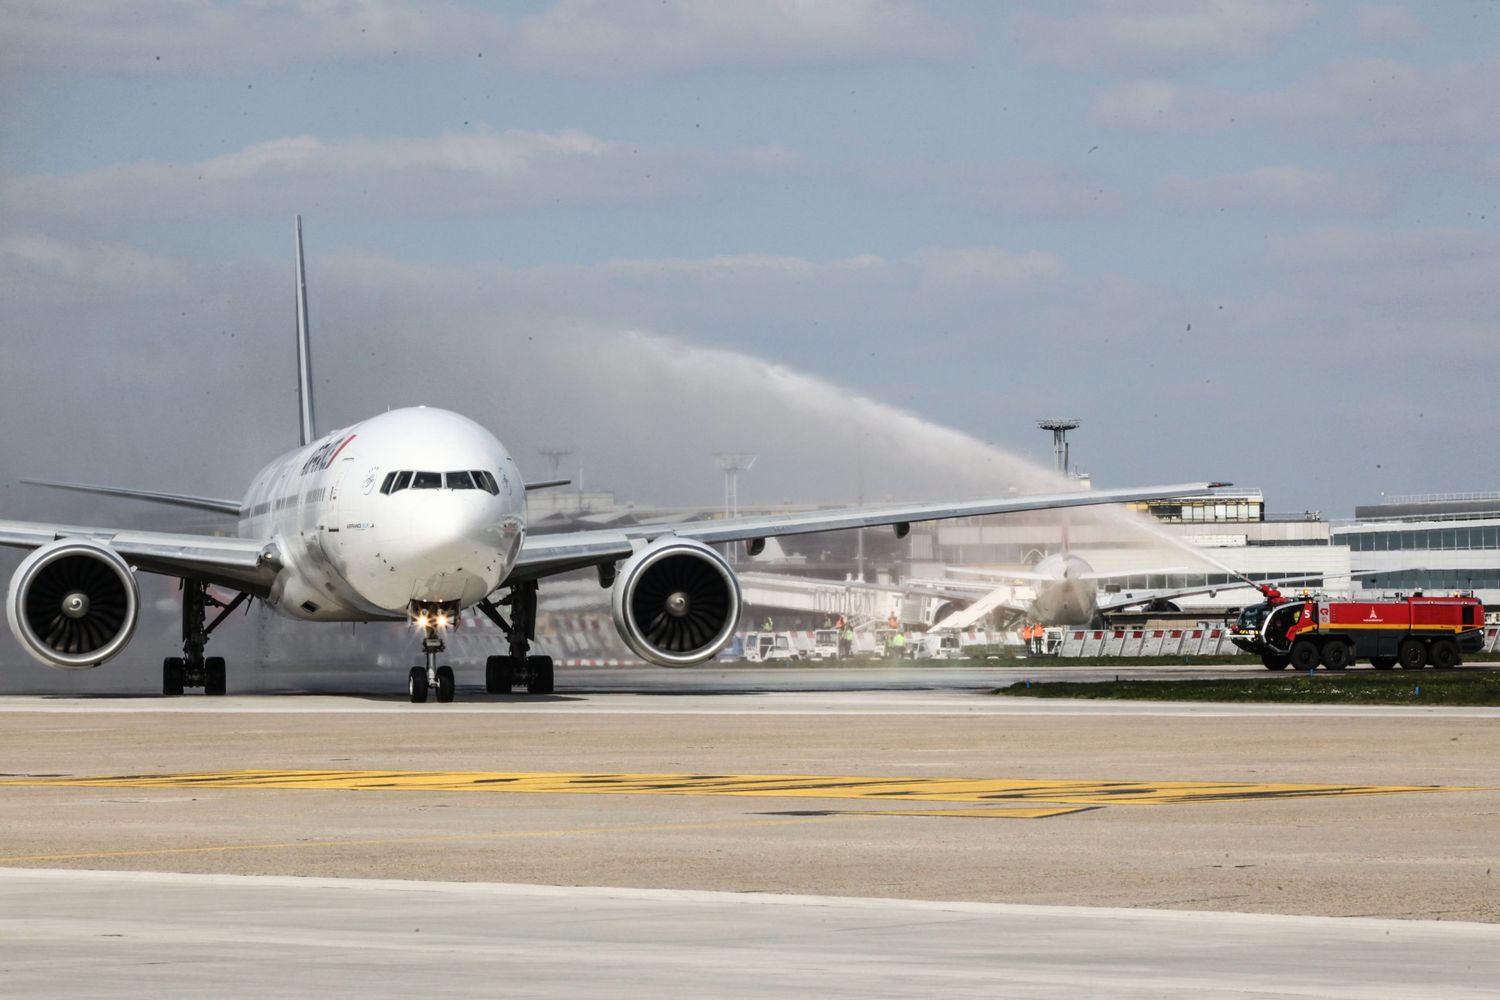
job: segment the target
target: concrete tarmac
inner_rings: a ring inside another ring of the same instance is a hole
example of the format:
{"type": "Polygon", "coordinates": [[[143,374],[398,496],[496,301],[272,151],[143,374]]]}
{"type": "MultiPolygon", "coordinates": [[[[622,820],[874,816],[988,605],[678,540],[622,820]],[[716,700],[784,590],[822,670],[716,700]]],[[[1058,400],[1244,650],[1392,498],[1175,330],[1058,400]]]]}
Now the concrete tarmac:
{"type": "Polygon", "coordinates": [[[690,892],[464,883],[0,870],[0,971],[6,995],[16,997],[441,997],[913,997],[1331,997],[1368,999],[1493,997],[1500,974],[1500,928],[1495,925],[690,892]]]}
{"type": "MultiPolygon", "coordinates": [[[[390,934],[356,919],[357,912],[399,914],[419,897],[438,900],[459,975],[520,975],[536,995],[606,991],[613,979],[573,980],[553,969],[572,953],[580,970],[732,996],[758,967],[764,983],[833,994],[890,954],[892,978],[914,992],[957,992],[965,979],[943,971],[954,954],[976,983],[1017,983],[1019,995],[1055,996],[1088,982],[1114,995],[1200,995],[1395,996],[1480,995],[1500,980],[1493,941],[1461,958],[1472,936],[1500,929],[1499,714],[1496,710],[1064,703],[1000,698],[972,689],[701,691],[643,694],[572,687],[546,700],[463,691],[457,704],[417,706],[373,696],[0,698],[0,768],[12,784],[0,785],[0,865],[42,882],[0,880],[5,918],[23,901],[43,929],[72,940],[79,967],[119,970],[116,938],[74,934],[92,896],[104,907],[129,884],[41,873],[61,868],[329,880],[398,880],[432,889],[430,897],[375,886],[341,895],[324,886],[297,904],[273,895],[237,894],[231,911],[250,928],[307,918],[337,939],[330,950],[289,948],[287,962],[348,969],[380,951],[390,934]],[[695,920],[680,893],[722,893],[736,954],[684,932],[692,947],[617,937],[619,889],[663,892],[646,924],[674,932],[695,920]],[[1232,921],[1280,915],[1397,920],[1414,941],[1453,941],[1426,958],[1384,964],[1386,929],[1364,940],[1365,919],[1288,924],[1284,937],[1258,938],[1232,921]],[[796,790],[708,795],[703,786],[747,776],[804,776],[796,790]],[[450,883],[602,887],[536,905],[521,888],[466,895],[450,883]],[[951,801],[959,779],[1027,786],[1026,795],[951,801]],[[934,903],[976,921],[973,942],[951,946],[934,903]],[[245,768],[270,776],[261,788],[183,777],[245,768]],[[1318,974],[1311,943],[1330,935],[1351,950],[1318,974]],[[1214,973],[1211,962],[1245,934],[1267,965],[1234,958],[1214,973]],[[693,776],[663,790],[609,783],[612,775],[693,776]],[[852,799],[835,789],[874,776],[907,782],[852,799]],[[820,903],[758,909],[745,901],[769,894],[819,897],[820,903]],[[855,928],[803,922],[847,906],[860,913],[855,928]],[[287,771],[323,774],[322,787],[288,787],[287,771]],[[878,918],[836,900],[853,898],[895,908],[878,918]],[[858,933],[887,919],[911,939],[858,933]],[[995,946],[1031,929],[1036,943],[1018,952],[995,946]],[[1163,912],[1220,911],[1210,922],[1163,912]],[[1083,923],[1050,923],[1055,906],[1083,923]],[[979,920],[965,905],[1000,905],[979,920]]],[[[233,962],[230,929],[206,929],[214,974],[250,989],[267,986],[252,949],[233,962]]],[[[398,949],[385,982],[420,991],[440,965],[398,949]]],[[[228,899],[222,882],[168,882],[185,899],[228,899]]],[[[168,940],[184,928],[166,901],[159,927],[140,905],[133,912],[168,940]]],[[[21,967],[13,950],[0,961],[0,983],[21,967]]],[[[176,959],[159,969],[161,986],[176,989],[176,959]]]]}

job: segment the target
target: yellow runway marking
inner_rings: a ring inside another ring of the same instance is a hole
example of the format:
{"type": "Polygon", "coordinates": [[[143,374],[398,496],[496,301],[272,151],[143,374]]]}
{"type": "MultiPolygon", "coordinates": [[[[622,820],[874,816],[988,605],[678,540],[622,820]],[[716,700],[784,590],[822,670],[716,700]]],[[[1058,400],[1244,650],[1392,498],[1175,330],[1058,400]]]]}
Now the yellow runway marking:
{"type": "Polygon", "coordinates": [[[711,795],[798,798],[878,800],[888,802],[1036,803],[1076,805],[1146,805],[1473,790],[1448,786],[1360,785],[1215,782],[1151,782],[983,778],[661,774],[621,773],[445,772],[328,770],[240,770],[183,774],[15,779],[0,781],[0,786],[51,787],[233,788],[455,792],[477,791],[543,794],[711,795]]]}
{"type": "Polygon", "coordinates": [[[806,816],[697,823],[663,824],[643,824],[459,834],[385,838],[308,840],[111,851],[95,851],[9,856],[0,856],[0,865],[30,862],[52,862],[174,855],[226,853],[247,851],[484,841],[507,839],[561,837],[604,834],[617,834],[735,829],[804,823],[816,818],[806,816]]]}
{"type": "Polygon", "coordinates": [[[842,815],[955,817],[970,818],[1038,819],[1086,811],[1094,807],[1080,806],[1021,808],[998,807],[975,809],[903,810],[864,810],[847,812],[842,815]]]}

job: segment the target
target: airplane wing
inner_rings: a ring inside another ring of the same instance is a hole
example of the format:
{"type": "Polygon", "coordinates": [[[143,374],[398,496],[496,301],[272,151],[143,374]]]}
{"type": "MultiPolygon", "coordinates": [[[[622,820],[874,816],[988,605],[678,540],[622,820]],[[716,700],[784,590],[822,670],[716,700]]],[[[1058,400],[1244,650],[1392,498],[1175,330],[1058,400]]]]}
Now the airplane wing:
{"type": "Polygon", "coordinates": [[[1077,491],[951,503],[894,505],[857,508],[836,508],[793,514],[633,526],[622,528],[528,536],[507,582],[523,581],[628,558],[638,545],[667,535],[713,544],[867,527],[894,526],[900,534],[913,522],[1180,497],[1212,495],[1213,489],[1226,483],[1191,483],[1133,489],[1077,491]]]}
{"type": "Polygon", "coordinates": [[[1254,589],[1255,585],[1244,581],[1235,580],[1227,583],[1172,590],[1164,590],[1133,592],[1127,595],[1117,595],[1109,600],[1100,599],[1097,603],[1098,612],[1107,613],[1123,610],[1130,607],[1147,604],[1160,600],[1166,601],[1199,594],[1213,594],[1241,589],[1254,589]]]}
{"type": "Polygon", "coordinates": [[[950,566],[945,568],[949,574],[957,576],[969,576],[988,581],[1037,582],[1046,582],[1055,581],[1057,577],[1025,570],[995,569],[988,569],[950,566]]]}
{"type": "Polygon", "coordinates": [[[68,538],[94,541],[114,549],[132,565],[147,572],[179,577],[190,577],[260,595],[269,588],[282,561],[271,541],[231,537],[71,526],[0,520],[0,546],[33,549],[57,540],[68,538]]]}
{"type": "Polygon", "coordinates": [[[148,491],[94,485],[23,479],[24,484],[89,494],[119,497],[167,505],[234,515],[239,515],[241,507],[240,501],[164,492],[148,491]]]}
{"type": "MultiPolygon", "coordinates": [[[[1056,576],[1021,570],[956,567],[947,567],[947,572],[953,575],[974,577],[987,580],[1035,582],[1055,582],[1060,578],[1056,576]]],[[[1151,568],[1102,571],[1092,571],[1074,575],[1071,579],[1090,580],[1103,580],[1140,575],[1158,575],[1188,573],[1188,567],[1156,567],[1151,568]]]]}
{"type": "MultiPolygon", "coordinates": [[[[1240,589],[1255,589],[1264,583],[1274,586],[1284,586],[1324,579],[1329,576],[1342,576],[1346,574],[1331,572],[1310,574],[1268,581],[1235,580],[1226,583],[1171,590],[1139,591],[1107,601],[1101,600],[1096,604],[1101,614],[1162,600],[1170,601],[1177,598],[1207,593],[1212,594],[1240,589]]],[[[1376,575],[1377,571],[1354,571],[1347,574],[1350,578],[1359,578],[1376,575]]]]}

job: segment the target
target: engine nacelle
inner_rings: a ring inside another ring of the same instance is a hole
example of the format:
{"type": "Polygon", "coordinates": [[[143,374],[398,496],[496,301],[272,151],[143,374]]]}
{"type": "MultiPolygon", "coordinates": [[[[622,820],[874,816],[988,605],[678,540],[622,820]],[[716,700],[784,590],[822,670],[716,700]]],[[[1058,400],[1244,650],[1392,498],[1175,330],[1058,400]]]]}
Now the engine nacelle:
{"type": "Polygon", "coordinates": [[[138,621],[140,600],[137,580],[125,560],[112,548],[94,541],[62,539],[36,549],[19,565],[10,582],[6,605],[9,627],[28,653],[44,664],[61,669],[77,670],[94,668],[118,654],[132,638],[138,621]]]}
{"type": "Polygon", "coordinates": [[[689,667],[712,658],[729,642],[738,624],[743,596],[735,572],[718,552],[699,542],[671,537],[656,540],[637,552],[621,566],[612,589],[612,610],[615,626],[628,647],[643,659],[661,666],[689,667]]]}

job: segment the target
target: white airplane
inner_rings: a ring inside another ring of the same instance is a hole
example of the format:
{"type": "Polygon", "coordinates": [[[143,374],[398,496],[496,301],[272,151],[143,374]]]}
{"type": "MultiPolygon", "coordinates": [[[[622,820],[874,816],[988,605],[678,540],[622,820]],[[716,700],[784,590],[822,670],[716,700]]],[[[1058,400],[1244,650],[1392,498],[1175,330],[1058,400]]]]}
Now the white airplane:
{"type": "Polygon", "coordinates": [[[532,655],[539,579],[592,566],[611,595],[614,622],[626,644],[643,659],[662,666],[687,667],[709,660],[729,642],[743,605],[737,576],[714,544],[743,542],[754,555],[769,537],[888,525],[900,536],[916,521],[1208,494],[1221,482],[933,504],[912,504],[527,536],[525,490],[558,483],[524,483],[514,460],[491,432],[457,413],[424,407],[391,410],[320,437],[315,433],[301,220],[295,222],[301,446],[261,469],[240,501],[64,482],[39,484],[229,514],[237,517],[237,537],[143,531],[0,520],[0,545],[31,549],[10,580],[6,603],[9,626],[25,651],[46,665],[63,669],[92,669],[121,652],[135,632],[140,604],[136,570],[182,580],[182,655],[163,660],[163,694],[177,695],[194,686],[213,696],[226,691],[225,661],[204,655],[208,637],[241,604],[254,598],[286,617],[317,622],[407,621],[420,633],[425,662],[407,675],[410,701],[452,701],[456,684],[451,666],[437,662],[461,611],[475,607],[507,634],[509,651],[486,660],[486,691],[507,692],[520,683],[534,694],[553,690],[552,659],[532,655]],[[221,601],[210,585],[236,594],[221,601]]]}

